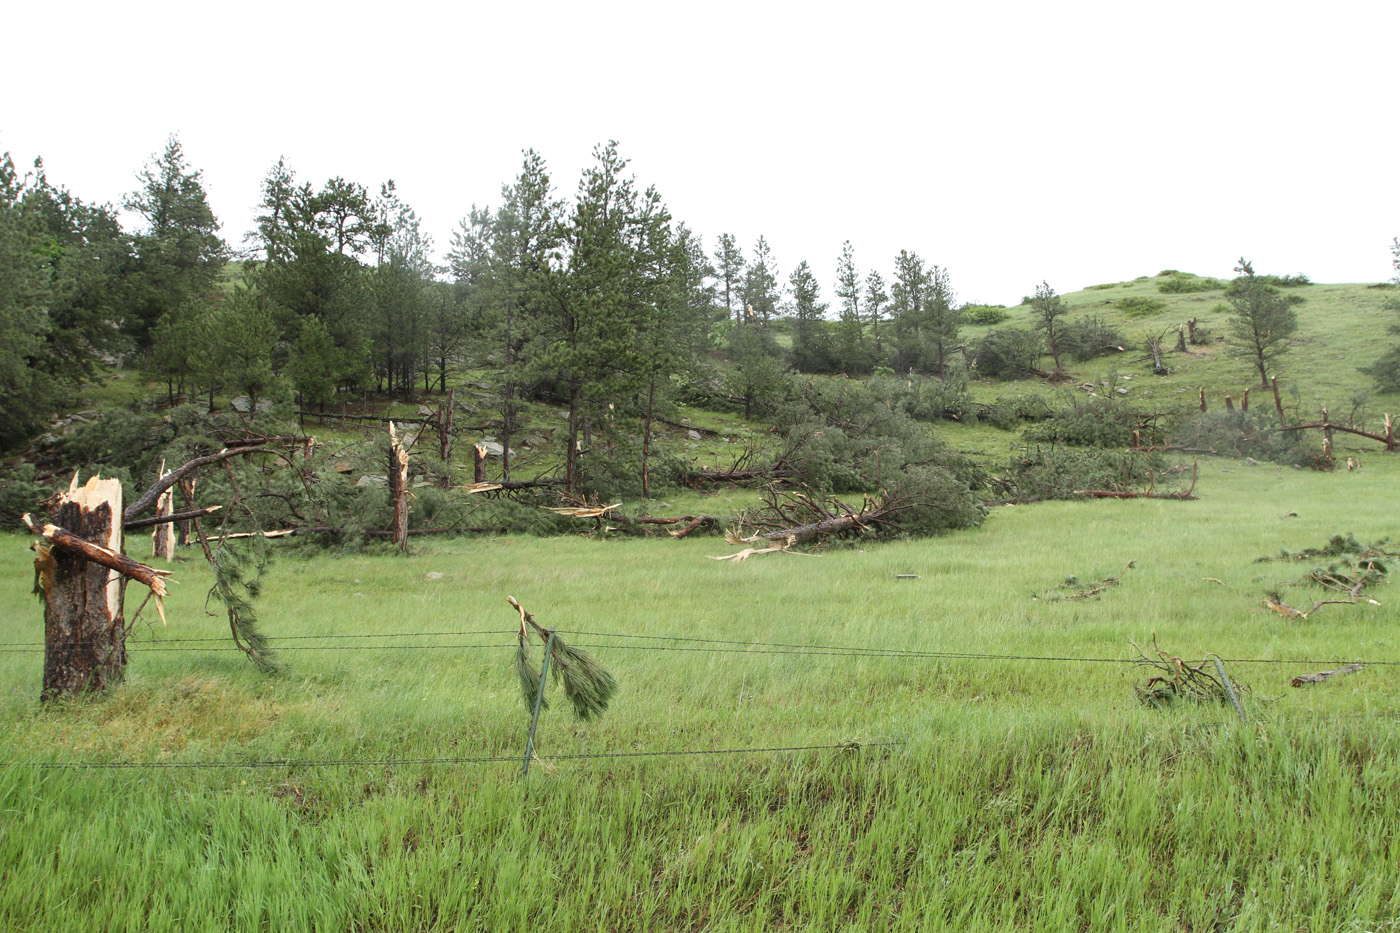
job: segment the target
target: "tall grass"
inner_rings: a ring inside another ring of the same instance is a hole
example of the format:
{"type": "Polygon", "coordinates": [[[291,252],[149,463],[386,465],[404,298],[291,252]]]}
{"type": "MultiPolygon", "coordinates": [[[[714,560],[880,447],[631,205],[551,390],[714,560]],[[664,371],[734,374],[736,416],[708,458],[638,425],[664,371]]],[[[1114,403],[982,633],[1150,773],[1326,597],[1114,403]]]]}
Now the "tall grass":
{"type": "MultiPolygon", "coordinates": [[[[1350,531],[1365,541],[1394,533],[1396,462],[1374,455],[1360,473],[1323,474],[1203,460],[1198,501],[1060,502],[997,510],[983,527],[942,538],[830,549],[817,558],[775,554],[738,564],[705,559],[731,549],[718,540],[479,539],[420,543],[412,557],[284,552],[268,577],[260,616],[286,668],[265,677],[222,641],[195,646],[172,639],[226,635],[224,620],[201,612],[208,576],[197,562],[178,565],[168,630],[137,623],[128,682],[104,697],[39,707],[41,654],[0,653],[1,759],[0,808],[0,928],[209,930],[786,929],[1374,929],[1399,917],[1396,725],[1400,686],[1384,666],[1301,691],[1287,685],[1311,660],[1400,659],[1400,613],[1387,586],[1374,592],[1383,605],[1329,606],[1302,623],[1263,610],[1262,592],[1289,584],[1299,567],[1253,560],[1350,531]],[[1133,698],[1140,668],[1096,661],[817,656],[629,635],[1126,661],[1153,637],[1182,658],[1297,658],[1300,664],[1227,666],[1249,688],[1246,725],[1226,707],[1149,710],[1133,698]],[[575,723],[563,703],[543,716],[528,787],[518,777],[526,724],[513,667],[509,594],[615,671],[621,690],[600,722],[575,723]],[[98,770],[38,768],[28,762],[236,762],[256,759],[357,760],[360,764],[98,770]],[[682,757],[568,758],[572,755],[845,744],[819,751],[682,757]],[[1083,581],[1119,574],[1130,558],[1137,566],[1095,601],[1044,598],[1071,573],[1083,581]],[[330,640],[290,636],[424,632],[500,634],[330,640]],[[390,758],[510,757],[510,762],[384,764],[390,758]],[[328,649],[368,643],[491,647],[328,649]]],[[[24,537],[0,538],[0,641],[40,642],[42,626],[24,537]]]]}

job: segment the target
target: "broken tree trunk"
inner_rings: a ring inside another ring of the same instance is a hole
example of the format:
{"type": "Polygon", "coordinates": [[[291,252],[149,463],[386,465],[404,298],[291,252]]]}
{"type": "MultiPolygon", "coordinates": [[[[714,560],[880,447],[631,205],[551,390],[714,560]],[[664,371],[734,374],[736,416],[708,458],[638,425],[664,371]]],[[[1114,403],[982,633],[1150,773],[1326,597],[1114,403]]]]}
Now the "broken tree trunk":
{"type": "Polygon", "coordinates": [[[120,480],[93,477],[80,489],[76,474],[68,491],[60,497],[54,517],[58,524],[37,525],[29,515],[24,516],[26,525],[51,545],[34,544],[37,589],[45,601],[45,660],[41,698],[45,701],[70,694],[100,691],[123,680],[126,658],[120,575],[125,574],[149,585],[158,599],[165,594],[164,571],[157,571],[122,555],[122,494],[120,480]]]}
{"type": "Polygon", "coordinates": [[[1290,682],[1292,687],[1299,687],[1323,682],[1332,677],[1355,673],[1364,669],[1364,665],[1360,663],[1354,663],[1337,669],[1294,677],[1290,682]]]}
{"type": "MultiPolygon", "coordinates": [[[[177,544],[184,546],[188,544],[191,530],[191,520],[200,517],[196,515],[190,515],[177,522],[177,544]]],[[[197,479],[196,477],[191,476],[181,480],[178,484],[185,502],[193,509],[194,495],[197,479]]]]}
{"type": "Polygon", "coordinates": [[[1396,440],[1394,432],[1394,426],[1389,415],[1386,415],[1386,435],[1381,435],[1365,431],[1357,428],[1325,422],[1303,423],[1287,426],[1277,430],[1284,431],[1310,430],[1319,429],[1328,432],[1340,432],[1354,435],[1377,441],[1386,445],[1387,451],[1396,451],[1396,440]]]}
{"type": "Polygon", "coordinates": [[[487,450],[483,443],[478,443],[474,445],[474,483],[479,485],[486,482],[486,474],[485,467],[487,455],[487,450]]]}
{"type": "MultiPolygon", "coordinates": [[[[174,531],[168,521],[162,522],[158,521],[152,528],[151,536],[152,542],[152,558],[160,558],[170,563],[174,558],[174,531]]],[[[157,499],[155,516],[158,520],[169,516],[172,512],[173,489],[168,487],[157,499]]],[[[168,473],[162,460],[160,478],[164,478],[168,473]]]]}
{"type": "Polygon", "coordinates": [[[1271,384],[1275,405],[1276,411],[1278,415],[1281,427],[1286,426],[1286,421],[1280,395],[1277,375],[1271,378],[1271,384]]]}
{"type": "Polygon", "coordinates": [[[408,477],[408,455],[399,442],[394,426],[391,421],[389,426],[388,479],[390,496],[393,509],[391,525],[392,539],[404,553],[407,553],[408,533],[408,503],[407,499],[408,477]]]}
{"type": "Polygon", "coordinates": [[[1169,371],[1163,362],[1160,338],[1156,337],[1149,337],[1149,348],[1153,361],[1153,373],[1157,375],[1166,375],[1169,371]]]}

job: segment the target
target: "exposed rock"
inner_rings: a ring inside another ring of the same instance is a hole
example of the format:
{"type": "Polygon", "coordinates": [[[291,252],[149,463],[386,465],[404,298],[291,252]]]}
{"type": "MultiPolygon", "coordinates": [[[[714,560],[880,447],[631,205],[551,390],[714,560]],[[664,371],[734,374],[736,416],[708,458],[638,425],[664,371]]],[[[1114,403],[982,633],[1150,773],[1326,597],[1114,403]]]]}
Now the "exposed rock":
{"type": "Polygon", "coordinates": [[[356,484],[356,488],[373,487],[387,487],[388,479],[386,475],[362,475],[356,484]]]}
{"type": "Polygon", "coordinates": [[[443,578],[444,574],[441,572],[433,571],[425,574],[424,578],[428,580],[438,580],[443,578]]]}

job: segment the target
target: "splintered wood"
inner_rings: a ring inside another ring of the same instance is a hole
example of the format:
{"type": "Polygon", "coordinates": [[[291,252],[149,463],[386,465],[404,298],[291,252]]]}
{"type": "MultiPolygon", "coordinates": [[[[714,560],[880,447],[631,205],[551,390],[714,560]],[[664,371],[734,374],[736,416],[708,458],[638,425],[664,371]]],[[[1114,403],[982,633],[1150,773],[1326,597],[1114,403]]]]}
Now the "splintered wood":
{"type": "Polygon", "coordinates": [[[388,473],[389,491],[393,509],[391,528],[391,538],[405,554],[408,549],[408,503],[407,498],[408,476],[408,455],[398,439],[392,420],[389,425],[389,468],[388,473]]]}
{"type": "Polygon", "coordinates": [[[71,693],[99,691],[123,679],[125,660],[125,625],[122,613],[121,575],[140,581],[150,588],[164,622],[165,571],[143,565],[122,554],[122,492],[119,480],[93,477],[80,488],[76,474],[67,492],[60,496],[52,523],[38,523],[27,513],[23,522],[50,545],[35,544],[36,583],[45,601],[45,659],[42,695],[45,700],[71,693]]]}
{"type": "Polygon", "coordinates": [[[545,510],[573,519],[584,518],[601,518],[609,512],[620,507],[622,503],[620,502],[612,505],[603,506],[559,507],[541,507],[545,510]]]}
{"type": "MultiPolygon", "coordinates": [[[[152,528],[152,558],[160,558],[170,563],[174,558],[175,532],[167,520],[156,524],[152,528]]],[[[165,488],[156,501],[156,518],[160,519],[169,517],[172,512],[173,486],[165,488]]],[[[165,468],[165,462],[162,461],[159,478],[163,479],[170,474],[165,468]]]]}

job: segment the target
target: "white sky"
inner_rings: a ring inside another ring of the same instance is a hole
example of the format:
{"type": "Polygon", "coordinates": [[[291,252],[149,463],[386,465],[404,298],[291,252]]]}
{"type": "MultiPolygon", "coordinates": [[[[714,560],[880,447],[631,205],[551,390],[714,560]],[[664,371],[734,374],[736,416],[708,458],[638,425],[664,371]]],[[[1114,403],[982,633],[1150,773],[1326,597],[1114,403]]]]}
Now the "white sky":
{"type": "Polygon", "coordinates": [[[1242,254],[1261,272],[1304,273],[1324,283],[1390,279],[1389,243],[1400,231],[1394,64],[1400,2],[1133,2],[737,3],[399,2],[94,3],[83,0],[6,15],[0,143],[22,165],[42,154],[51,179],[85,200],[117,202],[136,186],[136,172],[177,132],[232,245],[251,227],[262,177],[279,156],[315,185],[337,174],[372,188],[393,177],[442,250],[472,203],[495,206],[529,146],[544,155],[560,193],[570,197],[595,144],[614,137],[641,182],[655,184],[675,216],[703,235],[709,252],[722,232],[736,233],[747,252],[761,233],[772,245],[783,280],[801,259],[809,260],[829,302],[842,241],[851,239],[862,274],[875,267],[890,280],[894,256],[902,247],[948,269],[960,300],[1015,303],[1044,278],[1060,293],[1173,268],[1226,278],[1242,254]]]}

